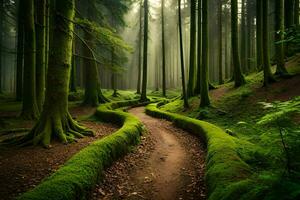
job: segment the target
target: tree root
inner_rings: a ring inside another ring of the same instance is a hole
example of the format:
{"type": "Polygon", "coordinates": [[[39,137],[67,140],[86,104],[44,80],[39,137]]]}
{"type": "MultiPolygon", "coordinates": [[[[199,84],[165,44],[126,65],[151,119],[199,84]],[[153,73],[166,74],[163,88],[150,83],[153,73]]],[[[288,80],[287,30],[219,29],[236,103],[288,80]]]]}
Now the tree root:
{"type": "Polygon", "coordinates": [[[40,144],[46,148],[50,148],[51,146],[50,144],[52,139],[55,138],[61,142],[65,144],[76,142],[78,138],[82,138],[85,136],[94,136],[93,131],[87,129],[81,126],[74,120],[72,118],[68,112],[65,116],[61,117],[57,117],[44,115],[30,132],[25,136],[21,138],[16,141],[11,142],[19,146],[36,145],[40,144]]]}

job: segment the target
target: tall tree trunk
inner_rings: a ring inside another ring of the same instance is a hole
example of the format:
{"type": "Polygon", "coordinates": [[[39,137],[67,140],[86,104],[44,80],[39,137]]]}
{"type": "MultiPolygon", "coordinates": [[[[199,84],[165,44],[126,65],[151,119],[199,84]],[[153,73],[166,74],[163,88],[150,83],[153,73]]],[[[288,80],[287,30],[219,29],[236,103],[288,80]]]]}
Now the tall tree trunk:
{"type": "Polygon", "coordinates": [[[46,27],[45,29],[46,23],[46,0],[35,0],[36,24],[35,22],[36,38],[36,94],[37,104],[40,112],[42,110],[42,106],[44,101],[45,89],[45,79],[46,67],[45,63],[46,51],[46,27]]]}
{"type": "Polygon", "coordinates": [[[247,55],[246,48],[247,44],[246,35],[247,32],[246,27],[246,5],[245,0],[242,0],[242,5],[241,22],[241,40],[240,44],[241,48],[241,64],[242,72],[243,70],[246,74],[248,68],[247,65],[247,55]]]}
{"type": "Polygon", "coordinates": [[[164,17],[165,18],[164,10],[165,4],[165,2],[166,1],[162,0],[161,5],[161,9],[162,25],[162,88],[163,96],[166,96],[166,69],[165,52],[165,21],[164,17]]]}
{"type": "Polygon", "coordinates": [[[188,97],[190,97],[194,96],[195,85],[195,81],[196,59],[196,0],[190,0],[190,43],[190,49],[189,76],[187,89],[187,93],[188,97]]]}
{"type": "Polygon", "coordinates": [[[286,75],[287,73],[287,71],[285,67],[285,60],[284,49],[284,45],[282,41],[284,40],[284,34],[285,30],[284,25],[284,0],[276,0],[275,7],[276,7],[275,14],[276,19],[275,17],[276,28],[275,32],[276,48],[276,59],[277,63],[276,74],[281,75],[286,75]]]}
{"type": "Polygon", "coordinates": [[[222,25],[222,1],[220,1],[219,4],[219,8],[218,12],[219,16],[219,65],[218,63],[219,67],[219,83],[220,85],[224,83],[223,74],[223,61],[222,63],[223,59],[222,60],[223,56],[223,42],[222,25]]]}
{"type": "Polygon", "coordinates": [[[269,51],[269,23],[268,19],[269,9],[269,0],[264,0],[262,4],[263,6],[263,62],[264,80],[264,86],[267,86],[269,83],[274,81],[271,70],[270,58],[269,51]]]}
{"type": "Polygon", "coordinates": [[[202,0],[198,0],[198,21],[197,19],[198,25],[198,29],[197,34],[198,32],[197,39],[198,39],[197,44],[197,70],[196,81],[195,90],[195,94],[200,94],[200,90],[201,82],[200,83],[201,78],[201,74],[202,50],[202,0]]]}
{"type": "Polygon", "coordinates": [[[289,28],[294,25],[294,16],[295,0],[285,0],[285,27],[288,28],[289,28]]]}
{"type": "Polygon", "coordinates": [[[246,83],[243,75],[241,71],[241,68],[238,43],[239,39],[238,34],[238,9],[237,0],[231,0],[231,11],[232,35],[232,45],[233,63],[234,73],[235,87],[238,87],[246,83]]]}
{"type": "Polygon", "coordinates": [[[2,51],[3,43],[2,45],[3,31],[3,22],[4,18],[3,20],[4,15],[3,17],[4,9],[4,0],[0,0],[0,95],[3,91],[2,90],[2,51]]]}
{"type": "Polygon", "coordinates": [[[262,43],[262,39],[263,35],[262,28],[263,30],[262,21],[262,0],[256,0],[256,6],[257,6],[256,11],[257,15],[256,18],[256,38],[257,60],[257,69],[260,70],[262,69],[263,61],[263,57],[262,52],[263,54],[262,48],[263,50],[262,43]]]}
{"type": "Polygon", "coordinates": [[[141,66],[142,62],[142,12],[143,14],[142,5],[142,0],[140,0],[140,8],[139,25],[139,39],[138,52],[139,50],[138,55],[138,72],[137,89],[137,94],[141,94],[141,76],[142,70],[141,66]]]}
{"type": "Polygon", "coordinates": [[[295,6],[294,11],[295,9],[294,16],[294,23],[295,25],[299,25],[299,0],[295,0],[295,6]]]}
{"type": "Polygon", "coordinates": [[[184,107],[187,108],[189,107],[187,93],[186,93],[185,76],[184,58],[184,53],[183,48],[184,50],[183,43],[182,25],[181,12],[181,0],[178,0],[178,23],[179,31],[180,49],[181,67],[182,85],[183,98],[184,102],[184,107]]]}
{"type": "Polygon", "coordinates": [[[72,46],[72,54],[73,52],[72,59],[71,71],[70,84],[70,92],[77,92],[76,81],[77,83],[76,79],[77,81],[76,75],[77,77],[76,61],[75,52],[76,54],[75,48],[76,50],[75,44],[76,46],[76,40],[74,39],[72,46]]]}
{"type": "Polygon", "coordinates": [[[16,99],[17,101],[21,101],[22,100],[23,88],[22,89],[23,81],[23,73],[24,45],[24,4],[23,6],[24,1],[19,1],[18,10],[18,20],[17,35],[18,33],[17,40],[17,62],[16,89],[16,99]]]}
{"type": "Polygon", "coordinates": [[[202,39],[202,56],[201,75],[201,98],[200,107],[205,107],[210,105],[209,93],[208,72],[208,68],[209,60],[208,62],[209,54],[209,37],[208,18],[208,0],[203,0],[202,11],[202,16],[203,20],[202,24],[203,28],[202,39]]]}
{"type": "Polygon", "coordinates": [[[225,51],[225,75],[226,79],[230,77],[230,69],[228,60],[231,60],[227,58],[229,58],[228,52],[229,52],[228,40],[229,38],[228,39],[229,34],[228,27],[228,21],[227,21],[229,14],[228,15],[228,11],[226,8],[225,13],[225,18],[224,16],[225,24],[224,22],[225,30],[224,36],[225,44],[224,43],[225,51]]]}
{"type": "Polygon", "coordinates": [[[143,60],[143,73],[142,88],[141,101],[147,101],[147,80],[148,56],[148,15],[149,13],[148,0],[144,0],[144,43],[143,60]]]}
{"type": "Polygon", "coordinates": [[[68,110],[68,96],[70,72],[71,68],[72,52],[73,30],[74,10],[75,4],[74,0],[56,0],[54,13],[53,34],[55,35],[55,39],[51,40],[50,45],[50,54],[48,71],[47,76],[45,99],[44,107],[40,119],[32,130],[23,140],[25,142],[31,144],[41,144],[46,147],[49,147],[52,138],[55,137],[64,143],[73,142],[77,138],[83,137],[83,135],[93,135],[93,133],[77,124],[77,122],[73,120],[68,110]]]}
{"type": "Polygon", "coordinates": [[[34,14],[34,0],[24,0],[24,8],[23,6],[24,12],[24,67],[23,90],[23,104],[21,116],[26,119],[37,119],[39,115],[39,112],[36,97],[36,75],[35,71],[36,65],[36,42],[35,37],[34,14]]]}

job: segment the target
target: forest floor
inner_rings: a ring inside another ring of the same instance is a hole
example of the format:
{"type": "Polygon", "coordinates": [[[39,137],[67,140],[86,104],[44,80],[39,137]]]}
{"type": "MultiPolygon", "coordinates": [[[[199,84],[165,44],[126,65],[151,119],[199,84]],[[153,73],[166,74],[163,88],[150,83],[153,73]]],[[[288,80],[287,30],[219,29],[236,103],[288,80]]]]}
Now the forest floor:
{"type": "Polygon", "coordinates": [[[140,145],[132,152],[118,161],[106,171],[104,181],[98,185],[92,194],[92,199],[200,199],[206,199],[206,190],[204,178],[205,170],[205,159],[206,153],[200,139],[184,131],[173,126],[170,122],[160,119],[156,119],[146,115],[143,107],[130,109],[129,112],[138,117],[146,127],[147,132],[144,136],[140,145]]]}
{"type": "MultiPolygon", "coordinates": [[[[94,131],[96,135],[95,137],[86,137],[78,141],[78,142],[67,145],[62,144],[58,142],[52,142],[52,148],[47,149],[37,146],[31,146],[19,148],[15,147],[8,147],[0,146],[0,199],[6,200],[13,199],[23,193],[33,188],[41,182],[46,177],[47,177],[53,173],[71,157],[85,147],[94,141],[99,139],[114,132],[119,128],[116,125],[94,121],[94,120],[87,117],[95,113],[95,108],[75,106],[71,106],[70,111],[72,116],[78,119],[80,123],[94,131]]],[[[35,122],[32,121],[25,121],[17,117],[18,113],[17,111],[1,111],[1,116],[0,117],[5,124],[11,128],[31,128],[35,122]]]]}

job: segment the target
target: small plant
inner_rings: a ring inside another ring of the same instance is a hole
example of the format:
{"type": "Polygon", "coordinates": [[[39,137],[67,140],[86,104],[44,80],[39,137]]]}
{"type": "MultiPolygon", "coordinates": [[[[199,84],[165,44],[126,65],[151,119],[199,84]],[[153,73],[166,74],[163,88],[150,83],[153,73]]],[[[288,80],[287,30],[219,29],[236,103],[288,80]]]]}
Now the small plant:
{"type": "Polygon", "coordinates": [[[271,103],[264,102],[260,102],[264,107],[264,109],[268,109],[271,110],[271,111],[260,119],[257,123],[259,125],[273,125],[278,127],[282,145],[286,156],[286,165],[288,173],[290,173],[291,167],[288,146],[286,142],[284,136],[289,132],[288,128],[292,125],[291,115],[292,116],[295,114],[300,114],[300,97],[297,97],[292,100],[284,102],[280,102],[278,101],[271,103]]]}

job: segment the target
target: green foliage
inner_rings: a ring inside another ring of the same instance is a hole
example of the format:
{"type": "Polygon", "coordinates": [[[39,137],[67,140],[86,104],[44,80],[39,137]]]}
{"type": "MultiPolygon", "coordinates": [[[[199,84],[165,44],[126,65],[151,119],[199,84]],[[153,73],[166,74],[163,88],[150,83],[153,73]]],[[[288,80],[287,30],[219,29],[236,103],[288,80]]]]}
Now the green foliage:
{"type": "Polygon", "coordinates": [[[47,200],[54,199],[58,200],[75,199],[87,199],[89,195],[89,191],[97,184],[97,182],[102,180],[102,174],[105,168],[112,164],[111,163],[130,151],[133,146],[139,143],[142,132],[142,124],[137,118],[125,112],[112,110],[117,108],[137,104],[139,101],[129,101],[125,102],[119,102],[104,104],[97,108],[96,116],[100,119],[104,121],[117,123],[123,127],[111,135],[110,135],[91,144],[72,157],[67,163],[51,176],[47,178],[39,185],[31,191],[24,194],[17,199],[24,200],[47,200]]]}

